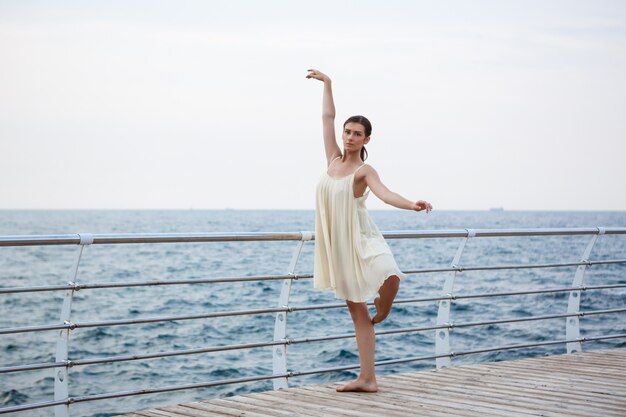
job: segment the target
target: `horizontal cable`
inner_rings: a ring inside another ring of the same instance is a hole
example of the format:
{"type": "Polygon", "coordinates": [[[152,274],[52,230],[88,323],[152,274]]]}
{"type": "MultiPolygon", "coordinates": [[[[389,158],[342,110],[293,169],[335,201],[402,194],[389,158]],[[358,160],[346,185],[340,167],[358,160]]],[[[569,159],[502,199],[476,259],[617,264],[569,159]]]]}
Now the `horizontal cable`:
{"type": "Polygon", "coordinates": [[[68,329],[72,330],[78,328],[106,327],[110,326],[142,324],[171,321],[200,319],[211,318],[234,316],[263,314],[270,313],[287,312],[289,308],[283,307],[278,308],[232,311],[182,316],[159,317],[139,319],[103,321],[99,322],[88,322],[68,323],[53,325],[10,328],[0,329],[0,334],[24,333],[27,332],[46,331],[62,329],[68,329]]]}
{"type": "Polygon", "coordinates": [[[58,405],[64,405],[69,403],[69,398],[64,400],[46,401],[47,402],[31,403],[25,404],[3,408],[0,408],[0,414],[4,414],[9,413],[37,409],[51,407],[58,405]]]}
{"type": "Polygon", "coordinates": [[[33,364],[0,368],[0,374],[14,372],[27,371],[50,368],[65,367],[69,367],[107,363],[120,362],[167,357],[206,353],[255,348],[287,344],[287,340],[279,340],[281,341],[264,342],[233,345],[220,346],[173,351],[168,351],[139,355],[127,355],[88,359],[70,360],[64,362],[44,363],[33,364]]]}
{"type": "MultiPolygon", "coordinates": [[[[452,295],[433,297],[422,298],[400,299],[395,300],[394,304],[416,303],[433,301],[450,300],[457,300],[467,298],[498,297],[497,296],[523,295],[559,292],[584,291],[599,289],[604,289],[625,288],[626,284],[617,284],[613,285],[592,286],[576,287],[569,287],[538,290],[532,290],[515,292],[493,293],[472,294],[464,295],[452,295]]],[[[289,306],[289,312],[339,308],[346,308],[346,303],[333,303],[331,304],[324,304],[297,306],[289,306]]],[[[368,302],[367,305],[374,305],[373,302],[368,302]]]]}
{"type": "MultiPolygon", "coordinates": [[[[193,384],[160,387],[140,390],[116,392],[110,393],[72,397],[65,400],[41,403],[36,403],[10,407],[0,409],[0,414],[4,413],[48,407],[60,404],[69,404],[82,402],[158,393],[200,388],[231,384],[300,376],[354,369],[358,369],[360,364],[295,372],[291,372],[267,376],[248,377],[193,384]]],[[[625,338],[626,334],[611,335],[594,337],[584,337],[575,339],[539,342],[534,343],[513,345],[459,352],[451,352],[447,354],[413,357],[375,362],[375,366],[380,366],[446,357],[451,357],[496,351],[577,342],[581,342],[619,338],[625,338]]]]}
{"type": "Polygon", "coordinates": [[[536,294],[547,293],[561,292],[584,291],[603,289],[607,289],[626,288],[626,284],[616,284],[612,285],[589,286],[577,287],[570,287],[539,290],[533,290],[514,292],[490,293],[483,293],[463,295],[457,295],[450,297],[454,300],[474,298],[493,297],[503,296],[536,294]]]}
{"type": "MultiPolygon", "coordinates": [[[[314,239],[314,232],[258,232],[236,233],[149,233],[127,234],[93,234],[93,244],[165,243],[221,242],[228,241],[278,241],[309,240],[314,239]]],[[[437,230],[387,231],[382,232],[383,236],[388,239],[427,238],[443,238],[468,237],[471,231],[474,237],[491,237],[577,235],[598,235],[601,228],[604,234],[626,234],[626,227],[592,227],[590,228],[529,228],[507,229],[471,229],[437,230]]],[[[53,245],[80,245],[81,238],[79,234],[68,234],[66,235],[24,235],[0,236],[0,246],[30,246],[53,245]]]]}
{"type": "Polygon", "coordinates": [[[502,347],[488,348],[476,350],[460,352],[451,352],[451,357],[480,353],[484,353],[503,350],[541,346],[568,343],[583,342],[612,339],[621,338],[626,338],[626,334],[614,334],[612,335],[589,337],[584,337],[573,339],[557,341],[552,341],[540,342],[525,344],[504,346],[502,347]]]}
{"type": "Polygon", "coordinates": [[[238,277],[224,277],[197,279],[175,280],[154,280],[148,281],[126,282],[93,283],[79,284],[72,284],[53,286],[28,287],[10,288],[0,288],[0,294],[9,293],[18,293],[73,290],[76,291],[87,289],[118,288],[131,287],[173,285],[215,283],[259,281],[296,279],[312,278],[313,274],[304,274],[302,275],[276,275],[260,276],[238,277]]]}
{"type": "Polygon", "coordinates": [[[484,266],[456,266],[437,268],[425,269],[407,270],[401,272],[407,274],[433,273],[438,272],[462,272],[467,271],[490,270],[524,269],[542,268],[563,267],[585,265],[589,266],[603,264],[611,264],[626,263],[626,259],[614,259],[612,260],[586,261],[559,263],[533,264],[484,266]]]}
{"type": "Polygon", "coordinates": [[[62,400],[21,405],[4,408],[0,408],[0,414],[18,411],[22,411],[49,407],[57,405],[69,405],[74,403],[126,397],[131,396],[168,392],[217,386],[239,383],[285,378],[290,375],[287,373],[273,375],[253,377],[247,377],[214,381],[205,383],[178,385],[144,389],[140,390],[125,391],[101,394],[72,397],[62,400]]]}
{"type": "MultiPolygon", "coordinates": [[[[442,329],[451,329],[455,328],[477,326],[518,322],[543,320],[572,317],[576,316],[580,317],[590,315],[609,314],[626,312],[626,308],[621,309],[595,310],[572,313],[568,313],[549,315],[525,317],[523,318],[513,318],[491,321],[473,322],[461,323],[457,324],[453,323],[448,323],[440,325],[424,327],[417,327],[393,329],[375,332],[376,336],[384,335],[408,333],[418,332],[442,329]]],[[[297,344],[344,339],[356,336],[354,332],[348,333],[308,338],[292,339],[287,340],[287,344],[297,344]]]]}
{"type": "Polygon", "coordinates": [[[448,327],[451,329],[461,327],[467,327],[487,325],[529,321],[545,320],[550,319],[573,317],[576,316],[581,317],[590,315],[611,314],[615,313],[626,312],[626,308],[619,309],[598,310],[586,311],[582,311],[575,313],[568,313],[539,316],[534,316],[522,318],[513,318],[493,321],[460,323],[461,324],[450,323],[448,327]]]}
{"type": "MultiPolygon", "coordinates": [[[[5,288],[0,288],[0,294],[74,290],[113,288],[172,285],[237,282],[296,279],[294,280],[313,278],[313,274],[297,274],[295,275],[276,275],[241,277],[230,277],[195,279],[177,280],[153,280],[147,281],[125,282],[91,283],[81,284],[71,283],[66,285],[27,287],[5,288]]],[[[626,259],[613,259],[615,260],[587,261],[563,263],[515,265],[477,266],[433,268],[402,271],[406,274],[412,274],[446,272],[457,272],[487,270],[496,270],[542,268],[561,267],[585,265],[589,266],[603,264],[611,264],[626,263],[626,259]]]]}
{"type": "Polygon", "coordinates": [[[25,365],[9,366],[0,368],[0,374],[7,373],[28,371],[44,369],[64,367],[68,366],[68,362],[56,362],[52,363],[37,363],[25,365]]]}

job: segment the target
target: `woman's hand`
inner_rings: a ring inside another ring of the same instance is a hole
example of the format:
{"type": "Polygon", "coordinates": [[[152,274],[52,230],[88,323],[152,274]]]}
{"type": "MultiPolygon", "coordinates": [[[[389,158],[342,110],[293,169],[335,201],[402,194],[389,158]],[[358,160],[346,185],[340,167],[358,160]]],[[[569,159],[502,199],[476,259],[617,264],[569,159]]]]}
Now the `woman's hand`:
{"type": "Polygon", "coordinates": [[[418,211],[426,210],[428,214],[432,209],[432,205],[426,201],[420,200],[413,204],[412,210],[418,211]]]}
{"type": "Polygon", "coordinates": [[[329,77],[323,73],[317,70],[313,69],[308,69],[309,73],[306,76],[307,79],[314,78],[324,82],[329,82],[331,81],[329,77]]]}

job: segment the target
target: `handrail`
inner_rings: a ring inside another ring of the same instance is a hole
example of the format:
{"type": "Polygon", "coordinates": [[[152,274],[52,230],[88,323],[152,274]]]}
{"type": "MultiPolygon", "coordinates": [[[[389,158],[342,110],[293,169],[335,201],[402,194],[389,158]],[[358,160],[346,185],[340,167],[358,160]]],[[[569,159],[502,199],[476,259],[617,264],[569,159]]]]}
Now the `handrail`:
{"type": "MultiPolygon", "coordinates": [[[[314,232],[250,232],[246,233],[148,233],[126,234],[89,234],[93,240],[91,244],[171,243],[215,242],[238,241],[298,241],[310,236],[309,240],[314,239],[314,232]]],[[[509,229],[470,229],[476,234],[472,237],[498,237],[559,235],[563,236],[580,235],[593,235],[598,233],[598,227],[588,228],[531,228],[509,229]]],[[[0,236],[0,246],[24,246],[65,245],[77,245],[81,243],[81,234],[68,234],[66,235],[20,235],[0,236]]],[[[390,231],[381,232],[386,239],[433,238],[444,238],[467,237],[470,232],[466,229],[449,230],[390,231]]],[[[604,234],[626,234],[626,227],[604,227],[604,234]]]]}
{"type": "MultiPolygon", "coordinates": [[[[250,232],[246,233],[149,233],[127,234],[88,234],[93,239],[90,244],[122,244],[145,243],[190,243],[238,241],[286,241],[303,240],[303,232],[250,232]]],[[[70,234],[66,235],[46,235],[36,236],[24,235],[0,236],[0,246],[24,246],[65,245],[77,245],[81,243],[81,234],[70,234]]]]}
{"type": "MultiPolygon", "coordinates": [[[[228,277],[197,279],[175,280],[159,280],[128,282],[91,283],[81,284],[74,283],[65,285],[49,286],[4,288],[0,287],[0,294],[75,290],[114,288],[173,285],[186,285],[216,283],[223,283],[280,280],[288,280],[309,279],[313,278],[313,274],[295,274],[289,275],[247,276],[228,277]]],[[[614,259],[610,260],[604,260],[562,263],[511,265],[483,266],[475,266],[409,270],[401,271],[405,274],[409,275],[425,273],[448,272],[458,271],[457,272],[488,270],[525,269],[573,266],[585,265],[589,266],[596,265],[625,263],[626,259],[614,259]]]]}
{"type": "MultiPolygon", "coordinates": [[[[54,285],[30,287],[0,288],[0,295],[54,291],[64,291],[63,323],[8,328],[0,329],[0,335],[55,330],[61,330],[55,362],[7,366],[0,368],[0,374],[55,368],[61,368],[55,382],[55,400],[0,408],[0,414],[55,406],[62,417],[69,415],[69,406],[73,403],[264,380],[273,380],[275,386],[286,386],[287,378],[341,370],[357,369],[359,365],[353,365],[301,371],[279,371],[286,368],[287,346],[308,343],[353,338],[354,332],[301,338],[289,338],[285,336],[287,315],[300,312],[347,307],[344,303],[335,303],[293,306],[288,303],[292,281],[313,278],[312,274],[295,274],[295,268],[303,243],[315,238],[312,232],[255,232],[251,233],[161,233],[139,234],[82,234],[31,236],[0,236],[0,247],[11,247],[62,245],[81,245],[81,250],[74,269],[75,277],[84,245],[262,241],[298,241],[288,274],[122,282],[78,283],[74,279],[66,285],[54,285]],[[277,307],[215,312],[203,314],[185,315],[72,323],[69,318],[73,294],[78,290],[159,286],[164,285],[186,285],[277,280],[284,282],[281,293],[281,301],[277,307]],[[249,349],[274,346],[274,373],[270,375],[246,377],[192,384],[72,397],[67,393],[67,376],[69,369],[77,366],[151,359],[155,358],[209,353],[232,350],[249,349]],[[192,349],[69,360],[67,349],[70,331],[78,329],[184,320],[192,320],[276,313],[276,327],[273,341],[215,346],[192,349]]],[[[585,268],[594,265],[625,264],[626,259],[589,260],[589,254],[598,237],[605,234],[626,234],[626,227],[593,227],[587,228],[460,229],[454,230],[391,231],[382,233],[387,239],[464,238],[451,265],[447,267],[409,270],[405,274],[450,273],[441,296],[395,300],[395,304],[439,302],[439,312],[436,325],[375,331],[378,336],[435,330],[436,349],[434,355],[378,361],[377,366],[431,359],[436,359],[438,367],[450,365],[451,358],[463,355],[554,344],[566,344],[568,352],[574,351],[587,341],[626,337],[626,334],[601,335],[594,337],[579,337],[579,319],[585,316],[624,313],[626,308],[579,311],[580,293],[592,290],[625,288],[626,284],[585,285],[582,280],[585,268]],[[591,234],[592,238],[579,261],[535,264],[487,265],[462,266],[459,261],[467,240],[478,237],[553,236],[570,236],[591,234]],[[567,334],[564,340],[498,346],[468,351],[454,352],[449,346],[448,333],[455,329],[489,325],[555,319],[567,319],[567,334]],[[571,294],[567,313],[455,323],[450,319],[450,305],[453,301],[559,292],[571,294]],[[539,288],[516,291],[469,294],[457,294],[453,292],[454,277],[459,273],[471,271],[556,268],[554,267],[577,267],[576,277],[571,287],[539,288]]]]}

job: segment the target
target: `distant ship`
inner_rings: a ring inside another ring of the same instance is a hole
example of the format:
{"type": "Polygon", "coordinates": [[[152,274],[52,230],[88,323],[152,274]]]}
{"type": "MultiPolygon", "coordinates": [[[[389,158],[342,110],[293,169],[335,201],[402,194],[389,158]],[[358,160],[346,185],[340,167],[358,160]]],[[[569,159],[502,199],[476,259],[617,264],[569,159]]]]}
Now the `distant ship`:
{"type": "Polygon", "coordinates": [[[493,207],[488,210],[490,211],[504,211],[503,207],[493,207]]]}

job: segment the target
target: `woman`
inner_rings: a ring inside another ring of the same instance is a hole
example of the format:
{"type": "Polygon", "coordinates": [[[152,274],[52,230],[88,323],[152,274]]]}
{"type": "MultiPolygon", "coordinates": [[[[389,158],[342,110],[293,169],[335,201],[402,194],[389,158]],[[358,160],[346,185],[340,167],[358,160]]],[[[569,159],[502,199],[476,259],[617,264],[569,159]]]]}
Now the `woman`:
{"type": "Polygon", "coordinates": [[[432,205],[422,200],[413,202],[389,190],[381,181],[375,169],[363,163],[367,156],[364,145],[370,141],[371,124],[364,116],[353,116],[344,123],[342,132],[343,152],[337,144],[334,125],[335,111],[330,78],[319,71],[310,69],[306,77],[321,80],[324,84],[322,119],[327,168],[318,185],[316,193],[316,217],[314,287],[321,290],[334,290],[336,298],[345,299],[354,324],[360,359],[360,374],[356,380],[336,389],[340,392],[352,391],[374,392],[378,390],[374,366],[375,344],[374,324],[381,322],[388,316],[399,287],[400,281],[405,276],[399,269],[387,244],[365,209],[366,191],[367,187],[379,198],[386,203],[401,209],[430,212],[432,205]],[[366,301],[375,295],[376,315],[371,319],[366,301]]]}

